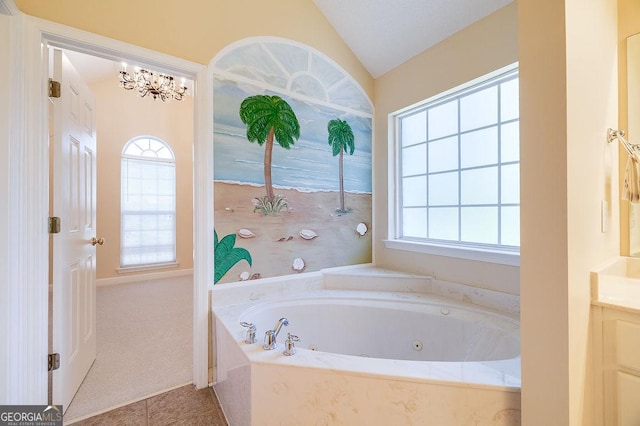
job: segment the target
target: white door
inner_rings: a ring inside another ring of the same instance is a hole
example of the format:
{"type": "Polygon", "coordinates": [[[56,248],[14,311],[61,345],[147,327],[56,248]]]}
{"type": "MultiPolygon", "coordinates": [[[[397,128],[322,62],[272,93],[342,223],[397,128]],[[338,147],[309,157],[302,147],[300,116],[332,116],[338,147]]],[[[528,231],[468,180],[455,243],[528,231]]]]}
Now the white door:
{"type": "Polygon", "coordinates": [[[53,351],[60,354],[60,369],[53,371],[53,404],[63,404],[65,411],[96,358],[96,294],[95,289],[96,261],[96,141],[94,97],[64,54],[57,48],[50,51],[54,80],[61,83],[61,96],[53,100],[53,165],[53,215],[61,218],[61,232],[53,235],[52,273],[53,277],[53,351]]]}

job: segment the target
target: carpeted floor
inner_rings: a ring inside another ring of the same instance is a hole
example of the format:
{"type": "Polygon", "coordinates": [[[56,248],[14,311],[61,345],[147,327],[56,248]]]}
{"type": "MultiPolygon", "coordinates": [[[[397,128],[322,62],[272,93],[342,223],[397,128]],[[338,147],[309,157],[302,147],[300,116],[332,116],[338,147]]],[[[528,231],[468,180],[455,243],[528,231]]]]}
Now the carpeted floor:
{"type": "Polygon", "coordinates": [[[181,277],[127,284],[97,287],[97,358],[92,367],[64,415],[66,423],[115,408],[192,382],[192,347],[193,279],[191,275],[181,277]]]}

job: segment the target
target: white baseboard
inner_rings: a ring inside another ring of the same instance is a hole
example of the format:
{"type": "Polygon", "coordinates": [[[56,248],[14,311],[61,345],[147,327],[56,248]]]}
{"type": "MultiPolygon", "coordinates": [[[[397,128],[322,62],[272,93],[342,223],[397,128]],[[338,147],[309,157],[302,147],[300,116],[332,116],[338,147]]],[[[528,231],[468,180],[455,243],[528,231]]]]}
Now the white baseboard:
{"type": "Polygon", "coordinates": [[[182,276],[187,275],[193,275],[193,268],[182,269],[139,274],[133,274],[125,276],[97,279],[96,282],[96,286],[105,286],[152,280],[182,276]]]}

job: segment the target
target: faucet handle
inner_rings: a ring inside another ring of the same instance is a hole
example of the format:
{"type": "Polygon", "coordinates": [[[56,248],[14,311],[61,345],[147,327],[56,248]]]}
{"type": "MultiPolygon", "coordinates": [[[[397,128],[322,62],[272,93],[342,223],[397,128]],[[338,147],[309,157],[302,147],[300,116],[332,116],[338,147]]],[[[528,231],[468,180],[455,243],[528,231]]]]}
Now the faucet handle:
{"type": "Polygon", "coordinates": [[[290,333],[287,334],[287,339],[285,342],[285,349],[282,353],[286,356],[291,356],[295,354],[296,353],[295,344],[294,342],[300,341],[299,337],[290,333]]]}
{"type": "Polygon", "coordinates": [[[240,325],[248,329],[247,330],[247,331],[244,343],[249,344],[257,343],[256,342],[256,327],[254,324],[246,322],[241,322],[240,325]]]}

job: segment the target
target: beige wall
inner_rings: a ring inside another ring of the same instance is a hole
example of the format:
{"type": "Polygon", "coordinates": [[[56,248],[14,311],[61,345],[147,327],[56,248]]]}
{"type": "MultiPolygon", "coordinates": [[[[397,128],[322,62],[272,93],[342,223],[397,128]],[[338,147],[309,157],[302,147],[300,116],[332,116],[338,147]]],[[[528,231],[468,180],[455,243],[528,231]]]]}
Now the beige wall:
{"type": "Polygon", "coordinates": [[[617,123],[617,13],[615,0],[599,0],[586,3],[578,0],[519,0],[519,22],[521,89],[521,182],[522,205],[521,226],[521,276],[522,396],[523,424],[588,425],[594,421],[593,416],[589,327],[590,289],[589,274],[617,255],[619,251],[617,148],[606,144],[606,129],[617,123]],[[610,204],[610,229],[602,234],[600,227],[600,207],[602,199],[610,204]]]}
{"type": "Polygon", "coordinates": [[[387,238],[389,221],[387,205],[389,175],[388,170],[388,114],[422,100],[518,61],[517,28],[517,6],[515,2],[479,22],[463,30],[377,79],[375,85],[376,100],[374,138],[375,142],[374,173],[375,262],[382,266],[420,273],[433,273],[440,279],[461,283],[466,283],[516,294],[519,292],[519,268],[515,267],[427,255],[405,251],[386,249],[382,241],[387,238]]]}
{"type": "MultiPolygon", "coordinates": [[[[522,303],[522,404],[524,425],[587,425],[592,422],[589,353],[589,272],[618,254],[620,243],[616,148],[606,146],[604,138],[607,127],[626,124],[617,116],[618,98],[617,76],[624,72],[622,55],[616,53],[626,35],[637,31],[638,7],[636,0],[620,0],[619,12],[615,0],[519,0],[518,5],[512,4],[405,63],[375,81],[376,126],[375,131],[375,211],[376,261],[381,265],[437,274],[440,278],[517,292],[518,269],[386,250],[379,241],[387,236],[387,114],[519,59],[521,77],[521,191],[522,197],[520,291],[522,303]],[[610,202],[610,227],[607,233],[600,232],[600,201],[610,202]]],[[[209,2],[193,0],[175,5],[181,9],[169,14],[162,8],[145,8],[149,3],[120,0],[109,2],[88,2],[81,0],[16,0],[17,5],[27,13],[205,64],[223,47],[233,41],[252,35],[275,35],[296,40],[324,51],[357,79],[373,100],[374,82],[309,0],[209,2]]]]}
{"type": "Polygon", "coordinates": [[[554,425],[569,425],[568,346],[567,241],[567,169],[566,76],[564,32],[564,2],[545,0],[542,8],[528,0],[519,0],[521,123],[521,286],[522,407],[524,424],[536,424],[534,420],[544,412],[548,414],[543,424],[552,419],[554,425]]]}
{"type": "Polygon", "coordinates": [[[189,0],[167,3],[124,0],[96,1],[76,0],[15,0],[19,9],[28,14],[168,54],[202,64],[207,64],[222,48],[235,41],[248,37],[264,35],[283,37],[309,45],[321,51],[338,63],[359,82],[372,100],[373,98],[373,79],[338,35],[311,0],[235,0],[231,1],[189,0]]]}
{"type": "MultiPolygon", "coordinates": [[[[640,33],[640,2],[633,0],[619,0],[618,5],[618,46],[619,56],[618,60],[619,92],[619,112],[618,127],[628,132],[629,126],[627,104],[627,60],[626,53],[627,47],[626,38],[635,34],[640,33]]],[[[621,201],[620,214],[621,233],[620,248],[621,255],[629,255],[630,251],[629,226],[629,203],[626,201],[621,201]]],[[[620,149],[619,167],[621,171],[625,170],[627,157],[624,150],[620,149]]],[[[633,143],[640,143],[640,135],[629,134],[629,140],[633,143]]],[[[623,184],[623,173],[621,173],[619,183],[623,184]]]]}
{"type": "MultiPolygon", "coordinates": [[[[16,0],[16,6],[27,14],[147,48],[203,64],[208,64],[219,51],[231,43],[251,36],[266,35],[283,37],[309,45],[324,53],[351,74],[373,101],[373,79],[327,21],[311,0],[268,0],[262,1],[248,0],[226,1],[190,0],[173,4],[176,8],[170,9],[145,1],[114,0],[107,2],[88,2],[81,0],[16,0]]],[[[98,278],[113,277],[118,258],[115,253],[106,253],[98,263],[98,278]]],[[[104,230],[113,248],[119,235],[113,224],[107,225],[105,220],[111,220],[113,213],[101,212],[99,205],[99,223],[112,228],[104,230]]],[[[112,189],[101,189],[115,204],[119,199],[112,189]]],[[[185,258],[180,259],[181,265],[186,267],[185,258]]],[[[99,166],[98,173],[104,169],[99,166]]]]}
{"type": "MultiPolygon", "coordinates": [[[[387,200],[387,114],[519,59],[521,78],[521,190],[522,201],[520,290],[522,300],[523,424],[589,424],[593,420],[589,341],[589,273],[618,254],[619,234],[616,148],[607,146],[605,139],[606,129],[617,122],[616,3],[612,0],[591,1],[589,7],[569,1],[565,3],[520,0],[427,51],[376,80],[376,200],[387,200]],[[602,233],[600,227],[600,206],[602,200],[609,202],[609,232],[602,233]]],[[[376,201],[376,263],[421,272],[433,272],[440,277],[516,292],[510,285],[518,280],[518,269],[386,250],[380,240],[386,237],[388,225],[386,204],[376,201]]]]}
{"type": "Polygon", "coordinates": [[[193,269],[193,140],[194,136],[193,121],[193,99],[190,95],[181,101],[162,102],[148,97],[142,98],[132,91],[126,91],[118,87],[117,78],[92,85],[91,89],[96,96],[98,155],[97,177],[98,181],[97,196],[97,209],[98,235],[104,237],[107,243],[99,249],[97,261],[97,279],[120,276],[116,270],[119,266],[120,244],[120,166],[122,149],[129,140],[137,136],[148,135],[158,137],[170,145],[176,158],[176,254],[180,269],[193,269]]]}
{"type": "MultiPolygon", "coordinates": [[[[593,420],[593,404],[590,313],[590,273],[597,270],[619,254],[620,228],[618,219],[620,203],[616,157],[617,147],[609,146],[606,140],[607,128],[616,126],[618,114],[617,0],[599,0],[586,3],[580,0],[566,1],[567,61],[567,138],[568,244],[568,325],[569,405],[570,425],[589,425],[593,420]],[[606,213],[610,228],[604,233],[601,228],[601,201],[607,201],[610,210],[606,213]]],[[[540,308],[545,305],[545,300],[538,299],[533,303],[540,308]]]]}

